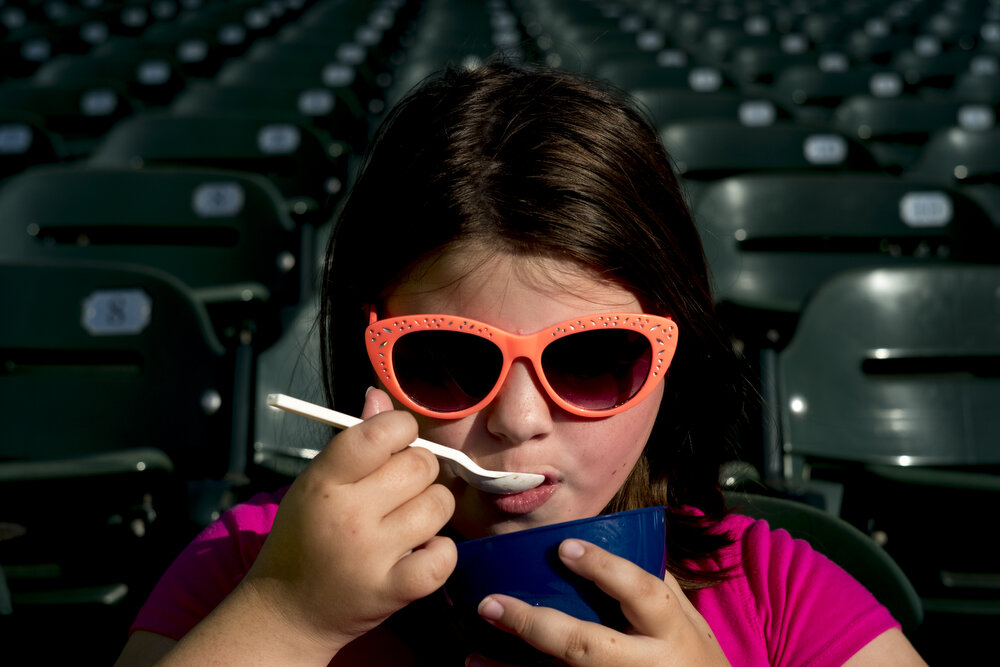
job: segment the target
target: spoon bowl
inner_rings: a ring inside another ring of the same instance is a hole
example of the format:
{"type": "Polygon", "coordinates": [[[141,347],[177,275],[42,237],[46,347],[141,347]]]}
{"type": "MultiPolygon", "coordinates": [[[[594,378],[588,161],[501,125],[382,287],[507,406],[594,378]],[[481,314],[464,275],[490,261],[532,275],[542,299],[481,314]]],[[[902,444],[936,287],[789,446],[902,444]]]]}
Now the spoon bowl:
{"type": "MultiPolygon", "coordinates": [[[[543,475],[531,473],[496,471],[488,470],[481,467],[461,451],[419,438],[408,445],[427,449],[441,459],[448,461],[455,473],[475,488],[494,494],[511,494],[534,488],[541,484],[545,479],[543,475]]],[[[361,423],[361,419],[283,394],[268,394],[267,404],[273,407],[331,425],[340,428],[349,428],[361,423]]]]}

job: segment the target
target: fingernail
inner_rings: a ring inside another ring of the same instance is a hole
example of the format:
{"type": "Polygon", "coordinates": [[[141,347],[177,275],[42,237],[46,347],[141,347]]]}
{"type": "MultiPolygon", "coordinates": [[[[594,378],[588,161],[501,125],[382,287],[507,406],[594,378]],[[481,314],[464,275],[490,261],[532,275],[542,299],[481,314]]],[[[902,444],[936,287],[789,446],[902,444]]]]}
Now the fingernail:
{"type": "Polygon", "coordinates": [[[486,598],[481,603],[479,607],[478,612],[482,617],[488,620],[496,621],[500,620],[503,615],[504,609],[502,605],[493,598],[486,598]]]}
{"type": "Polygon", "coordinates": [[[372,405],[369,405],[370,395],[375,388],[374,386],[369,386],[365,392],[365,400],[364,398],[365,408],[363,412],[364,413],[372,412],[365,417],[363,413],[363,418],[369,418],[380,413],[381,411],[376,402],[372,405]]]}
{"type": "Polygon", "coordinates": [[[560,555],[566,558],[575,560],[583,555],[585,550],[583,544],[577,540],[569,539],[563,541],[560,546],[560,555]]]}

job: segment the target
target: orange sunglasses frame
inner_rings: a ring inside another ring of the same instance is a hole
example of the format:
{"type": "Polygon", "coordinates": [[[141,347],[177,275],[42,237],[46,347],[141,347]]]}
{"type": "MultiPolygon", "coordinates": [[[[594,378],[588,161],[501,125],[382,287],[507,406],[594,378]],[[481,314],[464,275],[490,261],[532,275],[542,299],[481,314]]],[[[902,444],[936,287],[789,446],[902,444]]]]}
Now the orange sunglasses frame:
{"type": "Polygon", "coordinates": [[[369,358],[378,378],[392,395],[410,410],[426,416],[441,419],[458,419],[479,411],[493,400],[502,386],[514,360],[522,358],[530,360],[537,377],[552,401],[563,410],[573,415],[596,418],[609,416],[622,412],[650,394],[663,379],[675,353],[678,333],[677,326],[670,318],[640,313],[602,313],[564,321],[532,334],[515,334],[469,318],[444,314],[414,314],[378,320],[375,310],[371,308],[369,325],[366,331],[366,346],[369,358]],[[484,398],[471,407],[452,412],[439,412],[418,404],[403,391],[395,374],[391,360],[395,342],[408,333],[427,330],[443,330],[467,333],[493,342],[501,351],[503,363],[494,387],[484,398]],[[640,390],[624,403],[609,409],[597,410],[582,408],[567,401],[557,394],[546,377],[541,365],[541,353],[547,345],[562,337],[594,329],[627,328],[641,333],[649,340],[653,352],[650,370],[640,390]]]}

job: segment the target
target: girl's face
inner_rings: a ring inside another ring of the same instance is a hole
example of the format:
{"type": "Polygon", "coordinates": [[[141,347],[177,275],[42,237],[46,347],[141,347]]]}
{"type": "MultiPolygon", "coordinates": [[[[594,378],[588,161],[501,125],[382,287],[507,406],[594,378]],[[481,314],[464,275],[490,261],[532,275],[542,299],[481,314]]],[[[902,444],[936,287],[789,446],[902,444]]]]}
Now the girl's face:
{"type": "MultiPolygon", "coordinates": [[[[625,481],[644,449],[662,399],[663,385],[645,399],[621,413],[598,419],[573,416],[556,406],[541,387],[529,360],[516,359],[496,399],[477,413],[453,421],[416,416],[423,437],[463,451],[484,468],[544,474],[547,481],[540,487],[509,496],[488,494],[472,488],[443,465],[440,481],[453,490],[457,503],[451,526],[467,539],[593,516],[605,507],[625,481]]],[[[570,261],[505,254],[488,255],[479,248],[453,247],[411,273],[410,278],[387,294],[379,318],[425,313],[455,314],[475,319],[513,333],[528,334],[571,318],[607,311],[639,312],[643,310],[635,294],[570,261]]]]}

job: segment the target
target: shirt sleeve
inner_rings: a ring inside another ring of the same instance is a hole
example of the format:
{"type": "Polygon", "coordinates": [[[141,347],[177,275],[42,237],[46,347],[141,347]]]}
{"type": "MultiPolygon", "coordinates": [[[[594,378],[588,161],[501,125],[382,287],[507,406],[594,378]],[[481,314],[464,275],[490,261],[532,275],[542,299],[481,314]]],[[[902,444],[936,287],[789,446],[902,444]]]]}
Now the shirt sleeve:
{"type": "Polygon", "coordinates": [[[226,512],[216,521],[204,529],[192,543],[187,546],[165,572],[140,610],[129,632],[141,630],[151,632],[178,640],[186,634],[216,607],[240,582],[256,558],[272,526],[280,498],[285,494],[283,490],[273,494],[260,494],[226,512]]]}
{"type": "Polygon", "coordinates": [[[794,539],[783,529],[772,531],[765,521],[756,521],[744,533],[744,570],[762,622],[771,665],[840,665],[882,633],[899,625],[870,592],[848,573],[800,539],[794,539]]]}

